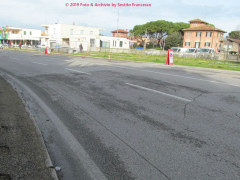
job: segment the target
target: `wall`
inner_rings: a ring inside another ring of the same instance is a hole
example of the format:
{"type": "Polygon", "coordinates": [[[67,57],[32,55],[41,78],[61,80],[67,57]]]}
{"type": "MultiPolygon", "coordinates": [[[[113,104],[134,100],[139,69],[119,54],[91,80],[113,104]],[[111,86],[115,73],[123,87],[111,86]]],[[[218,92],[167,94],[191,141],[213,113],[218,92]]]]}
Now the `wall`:
{"type": "Polygon", "coordinates": [[[223,38],[223,34],[222,32],[212,31],[186,31],[184,32],[184,36],[183,47],[186,48],[195,48],[195,42],[200,42],[200,47],[198,48],[211,48],[215,49],[216,52],[218,52],[219,46],[223,38]],[[208,32],[212,32],[212,36],[210,37],[206,37],[206,33],[208,32]],[[210,47],[206,47],[205,44],[205,42],[211,42],[210,47]],[[196,33],[199,32],[201,32],[201,37],[196,37],[196,33]],[[185,43],[186,42],[190,42],[190,46],[186,46],[185,43]],[[191,32],[191,37],[189,33],[189,32],[191,32]]]}

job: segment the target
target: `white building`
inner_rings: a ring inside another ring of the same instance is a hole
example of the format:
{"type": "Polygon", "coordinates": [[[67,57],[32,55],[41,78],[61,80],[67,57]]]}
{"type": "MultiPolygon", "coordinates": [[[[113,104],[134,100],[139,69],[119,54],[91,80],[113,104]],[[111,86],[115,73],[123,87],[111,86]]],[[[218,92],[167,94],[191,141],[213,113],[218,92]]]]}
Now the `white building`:
{"type": "Polygon", "coordinates": [[[98,50],[101,48],[108,48],[129,49],[129,40],[125,38],[118,38],[114,37],[100,36],[100,31],[104,29],[100,28],[99,28],[80,26],[75,25],[59,24],[53,24],[51,25],[42,25],[42,27],[45,27],[45,31],[46,32],[42,33],[41,42],[42,45],[46,45],[52,48],[59,47],[66,47],[79,50],[79,45],[82,44],[83,48],[84,51],[91,50],[98,50]]]}
{"type": "Polygon", "coordinates": [[[2,42],[7,43],[11,45],[17,45],[20,43],[23,45],[36,45],[39,43],[41,35],[41,30],[33,29],[23,28],[11,27],[7,27],[4,33],[6,33],[4,37],[1,38],[2,42]]]}

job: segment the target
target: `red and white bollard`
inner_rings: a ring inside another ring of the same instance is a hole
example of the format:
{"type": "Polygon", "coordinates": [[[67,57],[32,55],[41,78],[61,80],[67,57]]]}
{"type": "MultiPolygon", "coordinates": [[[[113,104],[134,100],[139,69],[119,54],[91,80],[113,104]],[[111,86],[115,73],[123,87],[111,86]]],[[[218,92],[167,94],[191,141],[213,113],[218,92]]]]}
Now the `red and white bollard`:
{"type": "Polygon", "coordinates": [[[172,49],[168,49],[167,57],[166,61],[166,65],[173,65],[173,50],[172,49]]]}
{"type": "Polygon", "coordinates": [[[47,47],[45,49],[45,54],[50,54],[50,49],[51,48],[47,47]]]}

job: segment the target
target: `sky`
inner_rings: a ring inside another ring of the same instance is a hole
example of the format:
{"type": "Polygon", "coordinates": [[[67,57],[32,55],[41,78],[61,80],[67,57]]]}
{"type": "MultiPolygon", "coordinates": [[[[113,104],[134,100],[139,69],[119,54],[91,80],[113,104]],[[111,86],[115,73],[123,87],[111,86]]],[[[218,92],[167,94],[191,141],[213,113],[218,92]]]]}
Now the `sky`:
{"type": "Polygon", "coordinates": [[[81,0],[83,1],[67,0],[0,0],[1,7],[0,16],[0,27],[7,25],[9,26],[29,28],[44,29],[39,25],[44,24],[52,24],[56,23],[73,24],[94,27],[100,27],[105,29],[102,34],[107,35],[111,35],[110,31],[117,29],[132,29],[135,25],[144,24],[147,22],[158,20],[165,20],[175,22],[183,22],[188,23],[189,20],[199,18],[212,24],[228,33],[235,30],[240,30],[240,0],[164,0],[166,1],[158,0],[81,0]],[[70,7],[70,3],[116,3],[133,3],[138,4],[140,3],[151,4],[151,7],[81,7],[70,7]]]}

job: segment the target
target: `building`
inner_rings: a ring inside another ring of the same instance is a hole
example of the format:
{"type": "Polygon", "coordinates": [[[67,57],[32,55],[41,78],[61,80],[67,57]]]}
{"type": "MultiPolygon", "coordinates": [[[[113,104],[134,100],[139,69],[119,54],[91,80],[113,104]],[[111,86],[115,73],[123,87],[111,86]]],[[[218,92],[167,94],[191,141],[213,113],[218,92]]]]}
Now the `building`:
{"type": "Polygon", "coordinates": [[[240,39],[234,39],[228,38],[224,40],[222,49],[221,50],[226,53],[233,53],[240,54],[240,39]]]}
{"type": "Polygon", "coordinates": [[[6,43],[10,45],[19,45],[20,42],[23,45],[35,45],[39,44],[41,35],[41,30],[34,29],[22,28],[13,27],[5,26],[7,27],[2,27],[0,30],[0,43],[6,43]]]}
{"type": "Polygon", "coordinates": [[[120,37],[129,39],[128,33],[129,33],[126,28],[126,30],[121,29],[116,30],[112,31],[112,36],[115,37],[120,37]]]}
{"type": "Polygon", "coordinates": [[[99,48],[108,48],[129,49],[129,40],[125,38],[121,38],[102,36],[100,35],[100,31],[104,29],[101,28],[89,27],[73,25],[63,24],[53,24],[51,25],[43,25],[41,26],[45,28],[45,30],[42,34],[41,39],[41,43],[42,45],[46,45],[52,48],[59,47],[65,47],[73,49],[79,50],[79,45],[82,44],[84,52],[85,51],[96,51],[101,49],[99,48]]]}
{"type": "Polygon", "coordinates": [[[213,48],[217,52],[219,51],[219,47],[221,47],[223,42],[223,36],[226,32],[211,25],[210,25],[206,22],[200,19],[196,19],[189,21],[190,23],[190,28],[184,29],[183,28],[184,34],[183,47],[186,48],[213,48]]]}

